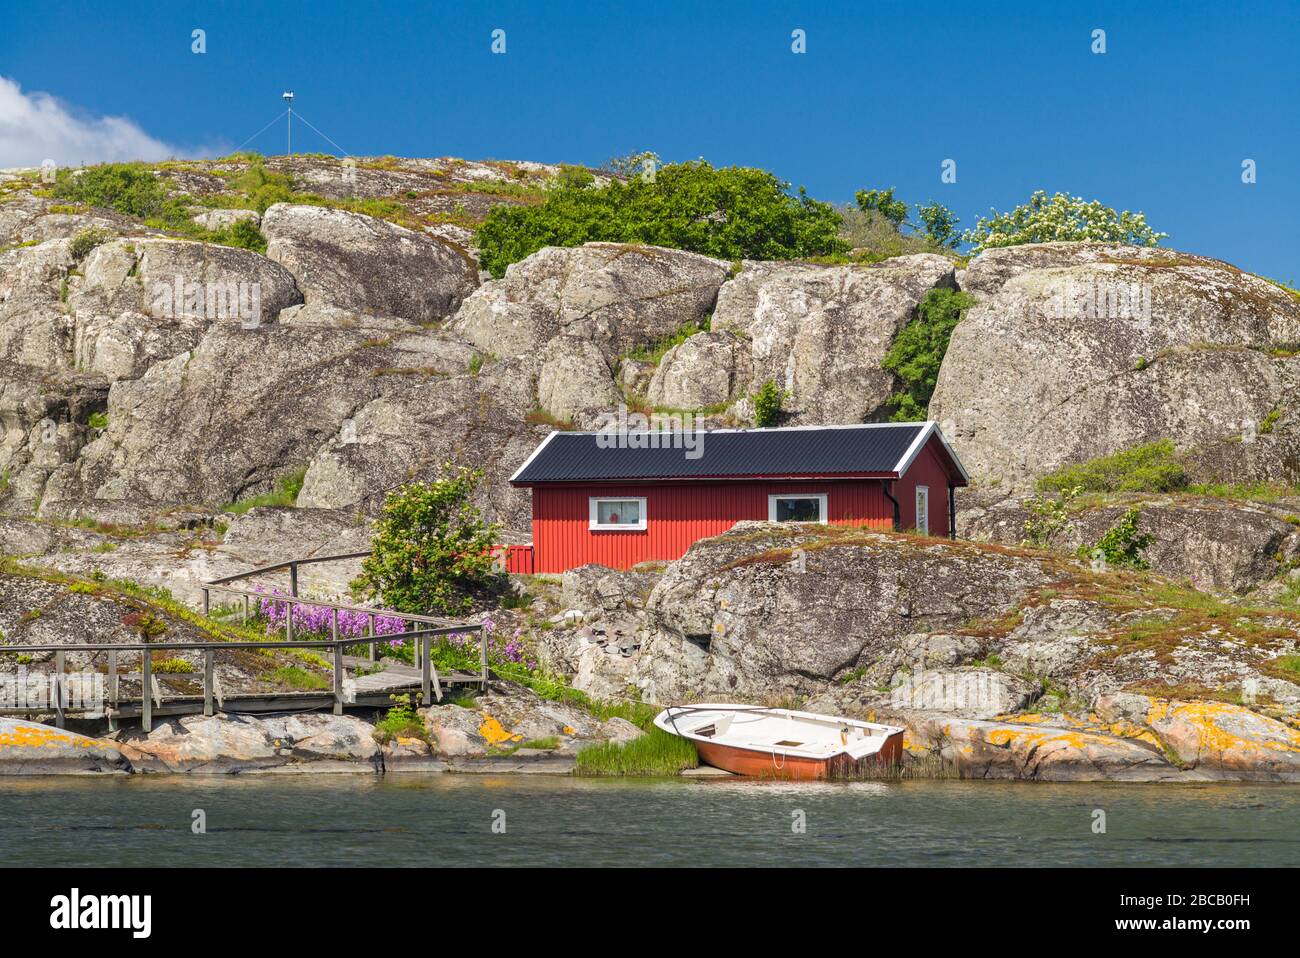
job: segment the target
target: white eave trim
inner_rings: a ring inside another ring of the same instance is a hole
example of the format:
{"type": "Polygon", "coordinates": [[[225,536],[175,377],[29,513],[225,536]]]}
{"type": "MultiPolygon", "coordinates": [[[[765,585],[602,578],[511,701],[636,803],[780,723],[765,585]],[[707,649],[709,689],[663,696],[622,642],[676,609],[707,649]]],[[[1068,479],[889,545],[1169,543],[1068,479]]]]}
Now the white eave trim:
{"type": "Polygon", "coordinates": [[[958,471],[968,485],[970,481],[969,476],[960,460],[935,421],[927,421],[907,451],[895,466],[893,471],[901,478],[927,443],[931,436],[937,436],[958,471]]]}
{"type": "Polygon", "coordinates": [[[517,479],[560,432],[559,430],[553,430],[535,449],[524,462],[508,480],[509,484],[514,484],[517,479]]]}

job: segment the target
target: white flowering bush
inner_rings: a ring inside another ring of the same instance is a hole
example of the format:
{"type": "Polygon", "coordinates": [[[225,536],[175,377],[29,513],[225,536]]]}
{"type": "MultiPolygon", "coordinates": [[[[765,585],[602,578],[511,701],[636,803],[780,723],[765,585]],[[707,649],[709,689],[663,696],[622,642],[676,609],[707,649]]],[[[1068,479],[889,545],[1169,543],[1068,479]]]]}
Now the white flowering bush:
{"type": "Polygon", "coordinates": [[[993,211],[992,217],[980,219],[975,227],[963,232],[961,241],[973,244],[971,252],[976,253],[988,248],[1059,241],[1097,241],[1156,247],[1168,234],[1153,231],[1146,221],[1144,213],[1118,212],[1096,201],[1088,201],[1059,192],[1050,197],[1041,190],[1035,192],[1028,203],[1017,207],[1009,213],[993,211]]]}

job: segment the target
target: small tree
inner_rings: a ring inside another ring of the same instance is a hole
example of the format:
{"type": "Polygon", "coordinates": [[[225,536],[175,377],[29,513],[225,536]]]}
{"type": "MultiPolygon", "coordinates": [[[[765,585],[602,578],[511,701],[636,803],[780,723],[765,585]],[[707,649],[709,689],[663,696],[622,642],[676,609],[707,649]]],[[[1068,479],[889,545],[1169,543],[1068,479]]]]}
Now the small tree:
{"type": "Polygon", "coordinates": [[[447,614],[463,613],[472,608],[474,595],[499,585],[501,578],[490,550],[496,545],[497,526],[484,521],[470,499],[483,473],[463,468],[451,469],[448,465],[436,481],[410,483],[388,493],[372,539],[372,553],[363,563],[361,575],[352,583],[354,593],[364,598],[381,598],[388,607],[401,612],[447,614]]]}
{"type": "Polygon", "coordinates": [[[992,218],[980,218],[975,228],[962,233],[962,241],[974,244],[971,252],[976,253],[987,248],[1058,241],[1089,241],[1112,242],[1153,247],[1169,234],[1155,232],[1147,225],[1144,213],[1118,212],[1095,201],[1088,201],[1059,192],[1049,198],[1044,191],[1034,192],[1029,202],[1007,213],[993,212],[992,218]]]}
{"type": "Polygon", "coordinates": [[[767,380],[752,397],[755,423],[758,427],[763,428],[773,426],[779,421],[785,396],[785,392],[776,386],[775,381],[767,380]]]}
{"type": "Polygon", "coordinates": [[[941,204],[932,201],[924,205],[917,205],[916,209],[921,228],[920,232],[940,248],[955,250],[960,242],[960,235],[956,227],[959,219],[952,210],[941,204]]]}
{"type": "Polygon", "coordinates": [[[876,212],[882,215],[897,228],[901,228],[907,218],[908,210],[908,204],[901,200],[894,200],[895,187],[891,187],[886,190],[860,190],[854,195],[859,208],[864,212],[876,212]]]}

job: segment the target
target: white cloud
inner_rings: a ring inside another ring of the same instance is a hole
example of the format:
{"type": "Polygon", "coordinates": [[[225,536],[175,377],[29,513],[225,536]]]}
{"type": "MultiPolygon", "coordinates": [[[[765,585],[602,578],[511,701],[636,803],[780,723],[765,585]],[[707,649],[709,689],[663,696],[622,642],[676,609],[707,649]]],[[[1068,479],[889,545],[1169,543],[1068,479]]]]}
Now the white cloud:
{"type": "Polygon", "coordinates": [[[16,81],[0,75],[0,168],[38,166],[47,158],[60,165],[131,160],[155,161],[178,155],[177,149],[148,135],[135,123],[126,117],[94,117],[81,114],[49,94],[38,92],[24,93],[16,81]]]}

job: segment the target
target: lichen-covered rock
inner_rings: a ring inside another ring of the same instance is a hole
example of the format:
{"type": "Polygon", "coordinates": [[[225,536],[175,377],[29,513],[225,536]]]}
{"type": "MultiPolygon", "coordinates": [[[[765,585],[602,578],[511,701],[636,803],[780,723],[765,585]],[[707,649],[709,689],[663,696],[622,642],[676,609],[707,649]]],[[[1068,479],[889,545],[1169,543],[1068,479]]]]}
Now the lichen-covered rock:
{"type": "Polygon", "coordinates": [[[695,410],[718,405],[734,400],[750,379],[748,345],[728,331],[698,333],[670,349],[663,357],[648,385],[647,397],[654,406],[676,409],[695,410]]]}
{"type": "Polygon", "coordinates": [[[76,459],[84,445],[92,439],[94,430],[87,425],[91,415],[106,405],[109,384],[100,377],[59,370],[46,370],[0,361],[0,475],[7,476],[7,483],[0,483],[0,513],[30,516],[38,506],[48,477],[59,467],[76,459]]]}
{"type": "MultiPolygon", "coordinates": [[[[1000,481],[1004,487],[1025,483],[1058,467],[1170,437],[1182,450],[1254,433],[1274,410],[1290,408],[1300,364],[1274,352],[1300,340],[1300,303],[1278,286],[1217,261],[1179,253],[1100,244],[1067,243],[1015,247],[984,252],[969,267],[964,279],[978,301],[953,333],[930,407],[930,417],[940,421],[973,478],[1000,481]]],[[[1300,462],[1295,475],[1264,475],[1259,479],[1300,479],[1300,462]]]]}
{"type": "Polygon", "coordinates": [[[278,769],[310,763],[313,771],[345,770],[358,771],[378,771],[382,769],[381,751],[373,736],[373,726],[356,717],[312,713],[296,716],[247,716],[243,715],[193,716],[161,722],[147,735],[140,728],[124,729],[116,734],[117,745],[138,771],[149,771],[227,774],[278,769]]]}
{"type": "Polygon", "coordinates": [[[561,600],[566,609],[582,610],[587,621],[594,621],[598,614],[623,612],[643,607],[652,590],[662,577],[662,572],[657,570],[623,571],[595,564],[589,564],[563,572],[561,600]]]}
{"type": "Polygon", "coordinates": [[[702,322],[712,309],[730,265],[695,253],[656,247],[605,243],[591,243],[575,248],[545,248],[510,266],[502,279],[487,282],[465,300],[451,327],[482,350],[502,355],[530,355],[561,333],[595,342],[608,363],[676,332],[683,325],[702,322]]]}
{"type": "Polygon", "coordinates": [[[762,698],[819,691],[840,674],[893,656],[900,663],[898,639],[920,629],[944,631],[978,617],[995,617],[1013,609],[1028,590],[1047,581],[1048,574],[1033,557],[976,551],[961,543],[934,543],[919,547],[904,537],[850,529],[808,530],[744,521],[722,536],[699,541],[668,569],[646,605],[658,630],[642,648],[637,683],[650,701],[677,701],[693,696],[736,694],[762,698]]]}
{"type": "Polygon", "coordinates": [[[805,710],[830,714],[864,715],[879,712],[908,713],[939,713],[948,717],[986,720],[1028,707],[1044,693],[1041,684],[1019,675],[982,666],[928,667],[918,661],[914,667],[896,673],[889,689],[877,689],[864,682],[834,683],[804,704],[805,710]]]}
{"type": "MultiPolygon", "coordinates": [[[[1080,509],[1070,514],[1071,527],[1056,536],[1051,545],[1069,553],[1095,545],[1134,506],[1140,507],[1139,529],[1154,536],[1142,555],[1154,572],[1191,582],[1196,588],[1245,594],[1272,579],[1300,558],[1300,528],[1286,519],[1300,507],[1300,503],[1263,504],[1246,501],[1181,497],[1133,497],[1113,504],[1080,509]]],[[[964,535],[981,540],[1017,544],[1024,538],[1024,523],[1031,515],[1016,498],[989,509],[959,513],[958,524],[964,535]]]]}
{"type": "MultiPolygon", "coordinates": [[[[326,509],[349,508],[375,515],[387,490],[409,480],[434,478],[445,462],[459,463],[484,470],[486,480],[478,486],[476,502],[487,519],[501,523],[507,534],[525,538],[530,534],[530,500],[526,490],[517,490],[503,481],[517,469],[546,434],[523,419],[533,404],[533,378],[526,365],[517,360],[487,361],[478,374],[436,375],[409,368],[391,369],[371,380],[382,384],[382,394],[356,408],[318,448],[311,458],[297,504],[326,509]]],[[[440,362],[436,356],[414,360],[440,362]]],[[[444,365],[454,370],[455,364],[449,359],[444,365]]],[[[462,344],[456,349],[472,353],[462,344]]]]}
{"type": "Polygon", "coordinates": [[[87,774],[113,772],[122,773],[131,771],[131,766],[119,750],[110,742],[37,723],[0,716],[0,776],[16,775],[87,774]]]}
{"type": "Polygon", "coordinates": [[[538,378],[538,405],[556,419],[586,427],[595,427],[602,413],[614,411],[621,398],[614,384],[609,367],[597,345],[589,340],[570,335],[554,337],[542,350],[538,378]]]}
{"type": "Polygon", "coordinates": [[[220,325],[208,330],[194,350],[155,364],[140,379],[116,382],[109,394],[107,428],[73,463],[62,466],[51,476],[41,506],[43,515],[66,516],[88,510],[115,521],[137,521],[170,505],[213,506],[271,490],[283,478],[311,463],[302,505],[326,508],[352,505],[408,478],[411,467],[427,473],[476,447],[499,449],[512,433],[526,430],[521,415],[530,405],[528,382],[502,382],[495,392],[490,375],[476,378],[467,371],[468,346],[422,337],[376,337],[365,329],[283,328],[274,324],[255,330],[220,325]],[[360,480],[327,480],[314,460],[330,454],[338,461],[375,464],[351,467],[360,480]],[[369,430],[377,403],[387,404],[397,424],[415,420],[410,431],[369,430]],[[508,411],[499,404],[515,397],[515,405],[508,411]]]}
{"type": "Polygon", "coordinates": [[[1159,700],[1150,703],[1144,720],[1186,767],[1254,780],[1300,781],[1300,731],[1245,707],[1221,702],[1190,702],[1159,700]]]}
{"type": "Polygon", "coordinates": [[[209,325],[224,324],[253,328],[275,322],[281,310],[303,301],[292,275],[279,265],[251,251],[202,243],[161,239],[116,240],[96,247],[85,259],[83,279],[75,281],[67,301],[75,318],[72,348],[77,367],[106,375],[110,380],[137,377],[154,364],[194,348],[209,325]]]}
{"type": "Polygon", "coordinates": [[[639,736],[640,729],[620,717],[601,721],[573,705],[545,700],[527,688],[500,685],[477,697],[472,707],[450,704],[432,706],[420,710],[437,755],[447,758],[483,757],[527,748],[528,744],[555,738],[557,745],[544,751],[570,756],[586,745],[605,741],[624,742],[639,736]]]}
{"type": "Polygon", "coordinates": [[[232,226],[242,221],[250,221],[255,225],[260,225],[261,215],[256,210],[216,208],[199,213],[192,217],[192,221],[203,228],[210,230],[218,230],[232,226]]]}
{"type": "Polygon", "coordinates": [[[267,255],[291,271],[308,303],[322,302],[358,312],[397,316],[419,322],[434,321],[452,314],[477,283],[477,267],[463,251],[433,236],[360,214],[322,207],[275,204],[263,214],[262,229],[268,240],[267,255]]]}
{"type": "Polygon", "coordinates": [[[1189,775],[1170,763],[1152,743],[1092,729],[1023,721],[1026,717],[1011,717],[1011,721],[983,721],[944,717],[920,720],[910,726],[906,744],[913,757],[933,753],[965,778],[1004,779],[1048,781],[1131,781],[1204,780],[1203,776],[1189,775]]]}
{"type": "Polygon", "coordinates": [[[899,331],[915,317],[918,304],[930,289],[953,285],[953,265],[949,259],[929,253],[893,258],[871,266],[825,266],[795,263],[746,262],[740,274],[721,289],[712,325],[713,331],[729,330],[745,338],[748,345],[749,375],[756,386],[770,380],[788,393],[784,410],[793,423],[862,423],[878,411],[894,390],[895,376],[880,364],[899,331]]]}

